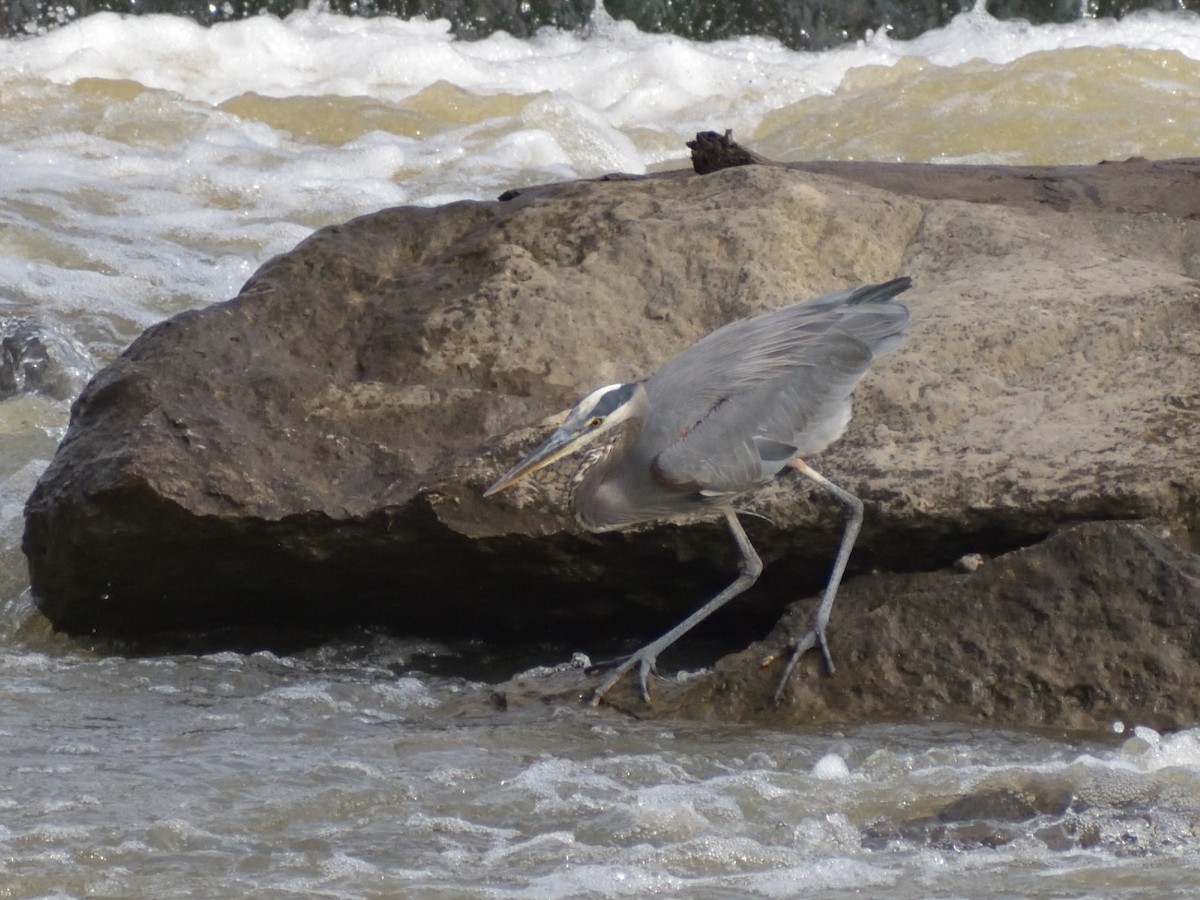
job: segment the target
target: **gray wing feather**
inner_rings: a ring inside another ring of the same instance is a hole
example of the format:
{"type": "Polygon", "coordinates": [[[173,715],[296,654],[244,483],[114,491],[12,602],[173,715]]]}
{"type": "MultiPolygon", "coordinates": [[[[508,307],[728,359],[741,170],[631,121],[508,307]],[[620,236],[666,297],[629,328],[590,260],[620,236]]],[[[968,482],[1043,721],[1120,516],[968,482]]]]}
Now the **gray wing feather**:
{"type": "Polygon", "coordinates": [[[901,344],[909,317],[905,306],[887,301],[909,286],[906,278],[892,282],[837,292],[719,329],[663,366],[645,385],[652,412],[636,448],[660,482],[667,485],[694,486],[709,494],[741,493],[775,476],[791,456],[816,453],[838,438],[850,417],[850,395],[874,357],[901,344]]]}

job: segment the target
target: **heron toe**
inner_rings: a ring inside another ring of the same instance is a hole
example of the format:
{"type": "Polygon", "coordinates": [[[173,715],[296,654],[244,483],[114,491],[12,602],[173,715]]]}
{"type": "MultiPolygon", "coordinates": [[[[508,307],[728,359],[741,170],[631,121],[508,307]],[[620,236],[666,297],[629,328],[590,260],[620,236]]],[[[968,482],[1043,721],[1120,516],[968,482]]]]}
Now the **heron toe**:
{"type": "Polygon", "coordinates": [[[795,667],[804,654],[815,647],[820,649],[828,675],[834,675],[835,669],[823,626],[814,625],[806,634],[792,643],[792,650],[778,681],[773,697],[775,702],[779,702],[795,667]]]}
{"type": "Polygon", "coordinates": [[[602,670],[612,669],[611,673],[597,686],[593,693],[591,702],[593,706],[598,706],[608,692],[636,665],[638,669],[638,677],[641,696],[644,702],[649,702],[649,689],[648,680],[650,675],[655,672],[657,653],[651,651],[651,646],[647,646],[625,659],[595,664],[585,671],[589,674],[602,670]]]}

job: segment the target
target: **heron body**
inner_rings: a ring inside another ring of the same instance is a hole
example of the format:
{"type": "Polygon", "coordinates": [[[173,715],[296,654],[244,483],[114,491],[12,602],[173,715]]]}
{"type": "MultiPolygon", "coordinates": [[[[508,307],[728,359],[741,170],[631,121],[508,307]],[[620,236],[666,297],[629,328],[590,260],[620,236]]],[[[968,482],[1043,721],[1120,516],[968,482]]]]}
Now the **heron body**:
{"type": "Polygon", "coordinates": [[[736,498],[767,483],[790,467],[808,476],[848,507],[850,515],[834,569],[809,634],[796,642],[775,695],[779,696],[800,654],[817,645],[833,669],[823,633],[840,579],[861,522],[862,502],[809,468],[804,460],[839,439],[851,416],[851,393],[874,359],[903,343],[910,313],[893,298],[910,287],[911,279],[899,278],[885,283],[843,290],[721,327],[672,359],[641,383],[608,385],[586,395],[545,442],[487,489],[484,496],[494,494],[555,460],[607,438],[612,444],[579,480],[572,495],[573,510],[583,526],[594,531],[612,530],[643,521],[669,519],[708,509],[725,517],[743,556],[739,579],[674,628],[621,663],[596,690],[596,703],[626,671],[638,666],[643,696],[648,696],[647,678],[659,653],[702,619],[753,584],[762,567],[731,506],[736,498]]]}

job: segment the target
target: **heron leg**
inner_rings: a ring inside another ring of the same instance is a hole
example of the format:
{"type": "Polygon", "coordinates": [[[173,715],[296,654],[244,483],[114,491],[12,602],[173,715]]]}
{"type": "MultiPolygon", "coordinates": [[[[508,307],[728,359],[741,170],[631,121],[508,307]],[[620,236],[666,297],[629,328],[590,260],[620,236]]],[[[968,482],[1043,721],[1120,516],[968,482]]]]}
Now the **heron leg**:
{"type": "Polygon", "coordinates": [[[831,494],[847,508],[848,516],[838,553],[821,601],[813,618],[812,626],[806,634],[793,643],[792,651],[779,680],[774,696],[776,702],[780,699],[792,672],[801,657],[814,646],[820,648],[828,673],[832,675],[835,669],[825,635],[825,631],[841,580],[851,552],[863,521],[864,509],[861,499],[830,481],[798,458],[793,458],[787,465],[804,475],[831,494]]]}
{"type": "Polygon", "coordinates": [[[648,676],[653,670],[658,655],[696,625],[732,599],[744,592],[755,583],[763,568],[761,561],[733,510],[725,509],[723,513],[742,556],[739,576],[723,590],[673,628],[617,665],[595,690],[592,699],[592,706],[598,705],[610,689],[628,672],[637,666],[640,691],[644,701],[649,701],[648,676]]]}

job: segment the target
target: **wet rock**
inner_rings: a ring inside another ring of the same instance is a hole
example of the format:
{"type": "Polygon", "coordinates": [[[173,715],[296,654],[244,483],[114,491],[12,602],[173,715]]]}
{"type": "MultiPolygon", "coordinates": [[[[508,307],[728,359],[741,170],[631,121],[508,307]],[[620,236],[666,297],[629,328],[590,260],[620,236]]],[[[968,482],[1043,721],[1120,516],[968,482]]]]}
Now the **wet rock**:
{"type": "MultiPolygon", "coordinates": [[[[547,418],[595,385],[638,378],[718,325],[836,287],[911,274],[912,340],[876,365],[856,393],[856,416],[844,438],[813,463],[866,501],[868,518],[849,572],[858,591],[877,582],[866,571],[935,571],[970,553],[992,558],[1080,520],[1157,518],[1185,532],[1197,526],[1200,438],[1200,223],[1174,198],[1150,216],[1144,206],[1190,164],[1133,163],[1075,171],[940,170],[969,201],[957,199],[922,166],[902,171],[850,166],[823,172],[753,165],[701,177],[682,173],[528,188],[505,201],[388,210],[324,230],[259,270],[236,299],[156,325],[92,381],[77,401],[66,440],[27,504],[25,546],[37,602],[60,629],[128,635],[176,629],[331,627],[362,621],[439,635],[469,634],[495,641],[555,637],[596,656],[670,626],[731,577],[737,554],[720,524],[665,524],[600,536],[582,534],[564,509],[570,465],[485,502],[480,490],[545,432],[547,418]],[[1123,205],[1143,187],[1135,213],[1123,205]]],[[[958,714],[976,706],[997,721],[1055,721],[1051,707],[1023,704],[1041,677],[1038,631],[980,632],[957,654],[981,659],[975,679],[946,680],[943,624],[972,616],[946,598],[932,615],[892,635],[887,650],[927,632],[885,703],[859,682],[861,714],[958,714]]],[[[722,635],[761,635],[786,603],[822,585],[840,530],[840,512],[798,479],[783,479],[749,501],[748,529],[769,567],[759,589],[715,622],[722,635]]],[[[854,624],[851,600],[834,610],[838,677],[803,681],[830,689],[826,702],[789,701],[793,721],[841,717],[843,679],[880,666],[854,624]]],[[[1134,692],[1103,667],[1059,701],[1059,713],[1121,706],[1134,692]]],[[[1092,638],[1118,656],[1129,635],[1101,617],[1092,638]]],[[[1156,674],[1143,665],[1145,694],[1188,667],[1182,656],[1156,674]]],[[[900,628],[903,604],[878,595],[876,622],[900,628]]],[[[714,695],[699,715],[721,715],[727,699],[714,695]]],[[[992,560],[961,580],[996,578],[992,560]]]]}
{"type": "Polygon", "coordinates": [[[1051,850],[1061,852],[1079,849],[1086,850],[1093,849],[1100,845],[1101,837],[1099,826],[1093,822],[1084,822],[1074,819],[1051,824],[1037,830],[1034,835],[1051,850]]]}
{"type": "Polygon", "coordinates": [[[1021,830],[1006,826],[983,822],[976,822],[948,825],[936,822],[909,823],[899,828],[892,822],[876,822],[864,829],[863,845],[865,849],[884,850],[895,844],[916,845],[951,851],[971,850],[983,847],[994,849],[1008,844],[1024,835],[1021,830]]]}
{"type": "Polygon", "coordinates": [[[72,400],[97,368],[85,348],[68,333],[48,323],[28,318],[0,321],[0,400],[22,393],[36,393],[58,400],[72,400]]]}
{"type": "MultiPolygon", "coordinates": [[[[63,629],[127,632],[240,624],[374,621],[404,627],[532,637],[671,617],[724,574],[718,564],[688,574],[679,559],[709,554],[719,530],[681,531],[668,543],[582,536],[562,509],[560,494],[527,487],[497,502],[483,502],[480,489],[542,430],[535,425],[593,385],[638,377],[719,324],[840,283],[880,280],[895,272],[921,217],[918,204],[868,189],[852,201],[829,179],[762,170],[714,175],[579,183],[529,189],[510,201],[389,210],[319,232],[292,252],[264,265],[235,300],[173,318],[148,330],[82,392],[60,451],[27,504],[25,546],[40,607],[63,629]],[[648,582],[630,609],[626,564],[684,570],[665,595],[648,582]]],[[[547,484],[566,482],[561,470],[547,484]]]]}
{"type": "MultiPolygon", "coordinates": [[[[829,637],[837,671],[829,677],[814,653],[800,662],[779,705],[769,702],[789,634],[803,634],[815,603],[794,603],[771,636],[718,662],[712,671],[682,682],[662,680],[651,705],[638,714],[803,724],[937,718],[1005,726],[1046,726],[1095,731],[1109,730],[1117,722],[1172,729],[1200,721],[1200,557],[1176,544],[1161,526],[1126,523],[1088,523],[1064,529],[1039,544],[1000,556],[972,573],[877,574],[853,580],[839,597],[829,637]]],[[[609,701],[635,711],[641,704],[630,685],[609,701]]]]}
{"type": "Polygon", "coordinates": [[[1061,815],[1068,808],[1071,798],[1070,791],[1058,785],[1047,791],[1044,786],[1034,785],[1026,789],[1019,790],[1011,786],[981,789],[957,798],[943,806],[936,814],[937,821],[958,823],[979,820],[1015,822],[1027,821],[1041,815],[1061,815]]]}
{"type": "MultiPolygon", "coordinates": [[[[950,850],[971,849],[981,847],[997,848],[1018,839],[1026,833],[1024,828],[1013,827],[1013,823],[1025,823],[1040,817],[1049,818],[1062,831],[1066,831],[1064,817],[1070,805],[1070,790],[1059,784],[1029,784],[1025,785],[983,786],[950,800],[931,813],[921,813],[899,820],[884,818],[870,824],[864,832],[864,846],[871,849],[885,849],[890,843],[901,842],[950,850]]],[[[1061,836],[1054,832],[1050,840],[1061,836]]]]}

